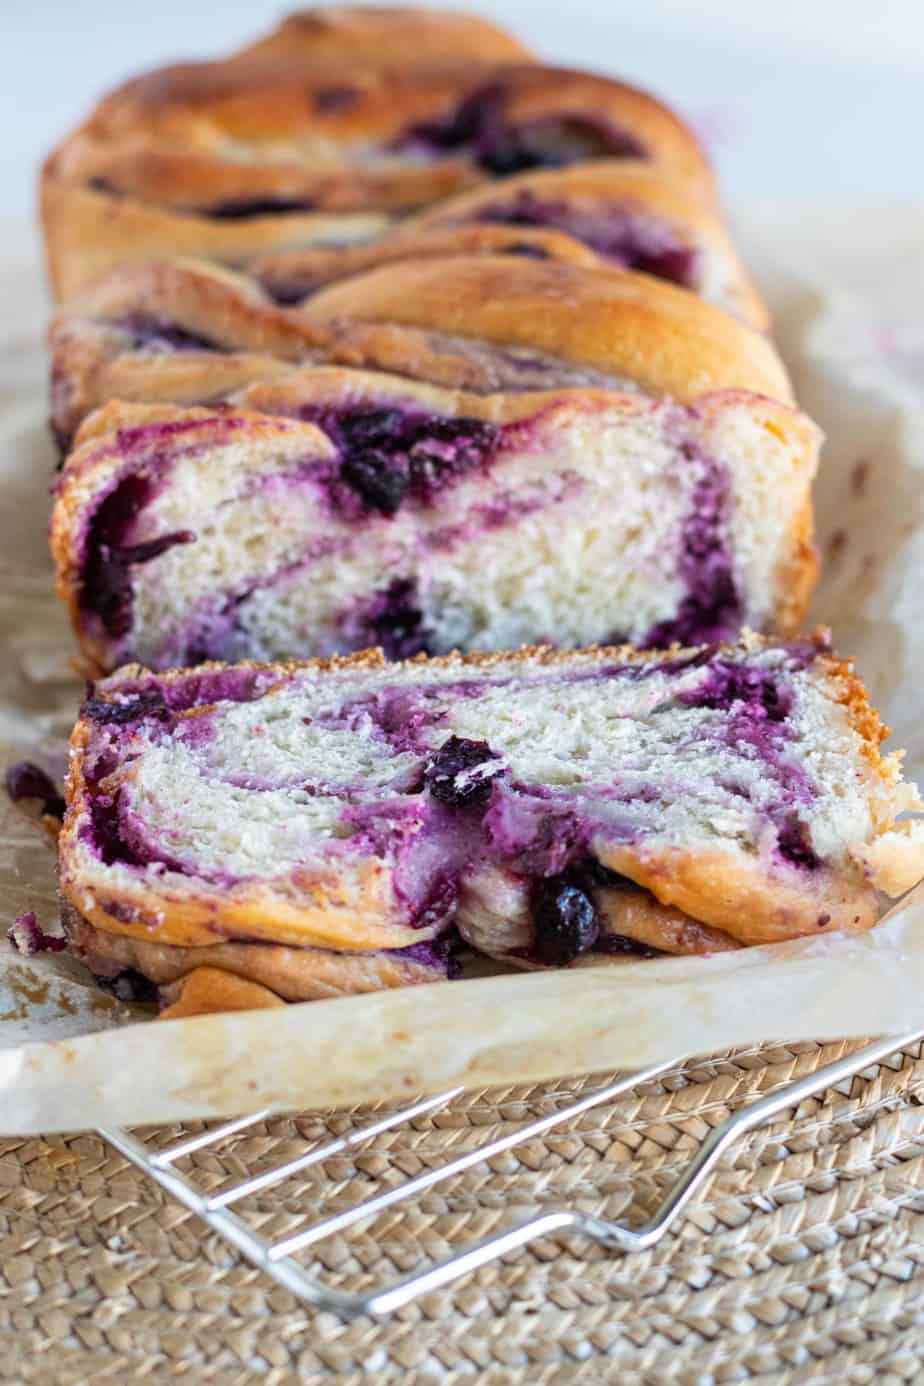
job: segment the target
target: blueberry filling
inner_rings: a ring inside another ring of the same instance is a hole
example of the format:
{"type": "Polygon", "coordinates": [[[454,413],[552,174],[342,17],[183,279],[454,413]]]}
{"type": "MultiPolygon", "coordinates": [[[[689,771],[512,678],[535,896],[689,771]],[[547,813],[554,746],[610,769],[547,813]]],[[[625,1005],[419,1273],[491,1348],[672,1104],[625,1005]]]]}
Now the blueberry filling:
{"type": "Polygon", "coordinates": [[[819,868],[821,862],[812,845],[809,826],[792,811],[781,818],[777,825],[778,847],[781,856],[793,866],[811,871],[819,868]]]}
{"type": "MultiPolygon", "coordinates": [[[[678,701],[687,706],[714,709],[728,714],[722,739],[739,754],[749,748],[759,757],[767,775],[776,781],[784,802],[769,815],[777,830],[777,845],[780,856],[792,866],[806,870],[816,870],[822,863],[812,847],[810,828],[790,804],[810,801],[811,789],[802,769],[784,755],[785,723],[793,708],[793,687],[777,671],[743,666],[721,657],[711,662],[704,679],[697,687],[679,695],[678,701]]],[[[797,650],[793,661],[798,668],[801,656],[797,650]]]]}
{"type": "Polygon", "coordinates": [[[264,196],[263,197],[228,199],[196,209],[199,215],[219,220],[240,220],[252,217],[291,213],[302,213],[314,211],[317,204],[310,198],[264,196]]]}
{"type": "Polygon", "coordinates": [[[121,863],[131,866],[145,865],[122,835],[119,822],[119,795],[97,793],[90,800],[91,840],[103,863],[107,865],[121,863]]]}
{"type": "Polygon", "coordinates": [[[538,962],[551,966],[567,965],[594,946],[599,934],[599,919],[592,898],[568,873],[535,882],[532,888],[530,902],[534,931],[532,954],[538,962]]]}
{"type": "Polygon", "coordinates": [[[341,465],[340,476],[361,498],[367,507],[389,516],[396,514],[408,490],[409,477],[406,472],[390,465],[380,453],[370,452],[347,457],[341,465]]]}
{"type": "Polygon", "coordinates": [[[695,688],[678,695],[678,701],[684,705],[727,711],[736,704],[747,704],[747,711],[750,716],[776,723],[783,723],[792,709],[792,690],[780,681],[779,675],[773,670],[748,667],[717,656],[711,661],[707,677],[695,688]]]}
{"type": "Polygon", "coordinates": [[[384,950],[390,955],[402,961],[414,962],[444,972],[448,979],[452,980],[461,975],[462,968],[459,956],[460,941],[455,930],[450,929],[430,941],[414,944],[403,949],[384,950]]]}
{"type": "Polygon", "coordinates": [[[344,410],[308,409],[302,415],[326,431],[342,454],[339,477],[368,509],[389,516],[397,513],[406,497],[430,506],[442,489],[491,460],[502,433],[498,426],[472,418],[443,418],[413,413],[395,408],[344,410]]]}
{"type": "Polygon", "coordinates": [[[551,259],[549,252],[544,248],[536,244],[524,242],[516,242],[504,246],[504,254],[513,255],[525,258],[533,258],[539,260],[551,259]]]}
{"type": "Polygon", "coordinates": [[[530,227],[545,227],[563,231],[622,267],[643,272],[688,287],[695,284],[696,256],[692,248],[681,244],[667,226],[647,221],[629,208],[611,205],[594,209],[583,209],[564,200],[543,199],[528,190],[522,190],[513,200],[481,208],[477,219],[483,223],[530,227]]]}
{"type": "MultiPolygon", "coordinates": [[[[196,215],[221,220],[236,220],[259,216],[314,211],[316,204],[311,198],[276,196],[269,194],[261,197],[247,197],[224,199],[216,203],[195,207],[174,207],[170,210],[177,215],[196,215]]],[[[86,186],[89,190],[117,198],[134,195],[125,192],[108,179],[101,177],[88,178],[86,186]]]]}
{"type": "Polygon", "coordinates": [[[81,716],[99,724],[129,725],[148,719],[167,722],[172,720],[173,714],[160,690],[152,690],[127,699],[123,701],[111,701],[90,696],[85,700],[81,710],[81,716]]]}
{"type": "Polygon", "coordinates": [[[27,911],[18,916],[8,931],[7,938],[15,950],[25,956],[31,956],[38,953],[63,951],[67,946],[67,938],[62,935],[50,935],[42,929],[33,911],[27,911]]]}
{"type": "MultiPolygon", "coordinates": [[[[519,879],[528,893],[532,938],[518,956],[545,966],[564,966],[588,951],[650,958],[659,952],[626,936],[607,932],[597,905],[598,891],[640,890],[636,883],[604,866],[595,855],[602,841],[633,842],[655,822],[650,813],[623,816],[621,805],[660,803],[653,785],[633,779],[583,787],[578,797],[558,787],[512,780],[503,759],[486,742],[450,734],[433,750],[434,732],[451,707],[494,686],[484,676],[430,687],[396,688],[385,683],[359,699],[322,710],[314,720],[362,735],[381,734],[396,751],[415,753],[416,760],[392,798],[365,800],[359,785],[319,788],[320,793],[336,792],[343,798],[343,846],[391,860],[395,893],[410,927],[437,927],[451,922],[466,875],[495,866],[519,879]]],[[[715,649],[641,666],[608,665],[575,675],[604,679],[690,672],[679,691],[666,690],[664,710],[701,709],[722,717],[691,721],[696,737],[727,745],[743,760],[759,758],[761,775],[775,787],[755,800],[755,812],[776,828],[778,856],[789,865],[807,872],[821,867],[801,805],[815,792],[804,771],[784,755],[796,693],[788,676],[812,657],[810,647],[793,646],[781,661],[749,665],[715,649]]],[[[141,866],[153,862],[209,878],[209,873],[169,859],[107,778],[117,767],[118,743],[147,721],[156,740],[156,723],[170,720],[173,697],[184,707],[260,695],[254,682],[223,688],[220,679],[243,671],[228,670],[161,683],[148,677],[120,686],[120,702],[91,697],[83,713],[101,726],[85,760],[91,821],[83,830],[104,862],[141,866]]]]}
{"type": "Polygon", "coordinates": [[[101,989],[110,993],[119,1001],[126,1004],[151,1004],[159,1001],[159,989],[156,983],[152,982],[136,969],[127,968],[110,977],[94,973],[94,979],[101,989]]]}
{"type": "Polygon", "coordinates": [[[287,307],[298,304],[311,295],[318,285],[307,281],[300,283],[294,281],[276,280],[267,275],[261,277],[260,281],[265,293],[279,306],[287,307]]]}
{"type": "Polygon", "coordinates": [[[222,346],[213,339],[190,331],[176,323],[142,314],[136,313],[114,321],[113,325],[132,336],[129,350],[182,351],[202,350],[211,352],[223,350],[222,346]]]}
{"type": "Polygon", "coordinates": [[[343,633],[354,648],[380,646],[388,659],[404,659],[428,652],[432,637],[418,603],[416,580],[396,578],[384,589],[365,602],[343,622],[343,633]]]}
{"type": "Polygon", "coordinates": [[[595,952],[613,956],[632,956],[640,958],[652,958],[665,955],[662,952],[625,935],[609,933],[599,935],[594,945],[595,952]]]}
{"type": "Polygon", "coordinates": [[[707,458],[699,458],[691,445],[685,444],[681,451],[687,461],[700,461],[701,474],[693,489],[693,502],[682,528],[678,573],[688,588],[675,617],[655,625],[640,643],[647,647],[662,648],[676,642],[685,645],[718,643],[733,637],[742,625],[743,613],[734,573],[727,527],[732,500],[728,476],[719,464],[707,458]]]}
{"type": "Polygon", "coordinates": [[[6,772],[6,788],[10,798],[15,802],[26,800],[40,801],[42,814],[62,819],[65,811],[65,802],[49,775],[38,766],[28,761],[23,761],[10,766],[6,772]]]}
{"type": "Polygon", "coordinates": [[[360,97],[360,93],[357,88],[345,84],[341,84],[319,89],[312,94],[312,100],[315,110],[323,114],[333,114],[349,109],[354,106],[360,97]]]}
{"type": "Polygon", "coordinates": [[[495,777],[504,771],[503,764],[485,741],[470,740],[453,735],[431,757],[424,772],[424,783],[433,798],[450,807],[467,807],[484,803],[490,798],[495,777]]]}
{"type": "Polygon", "coordinates": [[[420,149],[438,155],[445,153],[466,153],[486,172],[499,177],[538,167],[559,167],[598,157],[646,157],[646,150],[635,137],[592,117],[547,117],[520,123],[512,122],[504,112],[508,93],[501,83],[491,83],[475,90],[446,115],[414,124],[395,141],[392,148],[399,152],[420,149]]]}
{"type": "Polygon", "coordinates": [[[140,544],[126,544],[122,542],[142,510],[153,497],[156,486],[150,476],[139,472],[125,477],[103,501],[93,517],[86,542],[86,561],[83,574],[81,598],[83,608],[97,616],[107,634],[116,639],[126,637],[132,626],[132,587],[130,570],[132,566],[150,561],[177,545],[193,542],[197,536],[190,530],[180,530],[140,544]]]}

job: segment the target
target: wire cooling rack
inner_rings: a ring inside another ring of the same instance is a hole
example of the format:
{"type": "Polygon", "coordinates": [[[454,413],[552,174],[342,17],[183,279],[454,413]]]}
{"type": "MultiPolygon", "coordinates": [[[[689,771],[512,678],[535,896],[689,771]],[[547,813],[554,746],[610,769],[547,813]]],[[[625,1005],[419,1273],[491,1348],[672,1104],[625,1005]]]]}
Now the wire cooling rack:
{"type": "Polygon", "coordinates": [[[725,1150],[741,1135],[813,1095],[871,1068],[896,1052],[924,1040],[924,1029],[881,1039],[739,1109],[713,1130],[648,1222],[634,1228],[564,1208],[541,1213],[396,1280],[357,1294],[327,1285],[294,1258],[326,1238],[345,1231],[467,1169],[569,1121],[676,1067],[677,1059],[628,1074],[569,1105],[333,1215],[312,1223],[275,1242],[260,1235],[234,1207],[312,1166],[373,1141],[378,1136],[416,1118],[445,1109],[463,1090],[453,1089],[388,1114],[349,1135],[314,1147],[290,1160],[210,1196],[177,1168],[185,1156],[212,1147],[277,1113],[266,1110],[215,1127],[162,1150],[153,1151],[143,1140],[120,1128],[100,1129],[100,1135],[237,1251],[306,1304],[347,1317],[362,1315],[383,1316],[540,1238],[574,1234],[584,1236],[614,1252],[631,1253],[659,1242],[706,1180],[725,1150]]]}

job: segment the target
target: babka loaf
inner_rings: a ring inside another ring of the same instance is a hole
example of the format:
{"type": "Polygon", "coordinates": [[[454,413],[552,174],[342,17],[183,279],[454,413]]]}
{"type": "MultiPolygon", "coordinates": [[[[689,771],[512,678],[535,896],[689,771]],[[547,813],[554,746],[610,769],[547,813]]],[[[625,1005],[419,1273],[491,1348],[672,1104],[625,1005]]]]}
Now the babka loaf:
{"type": "Polygon", "coordinates": [[[339,347],[353,340],[361,363],[348,368],[311,366],[243,391],[236,404],[213,410],[112,404],[86,420],[62,475],[51,529],[59,586],[91,668],[105,671],[133,658],[158,668],[216,658],[322,656],[381,644],[391,657],[465,649],[501,649],[544,640],[566,648],[616,638],[657,646],[732,638],[743,624],[789,632],[798,626],[814,576],[809,490],[816,463],[818,431],[791,403],[786,376],[769,342],[681,289],[626,272],[487,257],[398,264],[326,291],[312,301],[349,321],[339,347]],[[471,379],[472,373],[488,390],[428,385],[407,377],[471,379]]]}
{"type": "Polygon", "coordinates": [[[213,666],[159,675],[129,667],[91,689],[74,732],[59,863],[66,924],[78,952],[103,976],[129,970],[168,990],[183,1013],[430,980],[443,972],[454,927],[476,948],[530,968],[727,948],[873,925],[884,894],[903,893],[924,871],[922,824],[895,820],[920,802],[899,774],[900,755],[880,756],[883,728],[850,667],[813,642],[773,644],[748,636],[736,645],[644,654],[625,648],[563,653],[545,649],[387,664],[378,653],[304,664],[213,666]]]}
{"type": "Polygon", "coordinates": [[[694,136],[669,110],[644,93],[602,77],[526,64],[488,68],[471,62],[447,67],[391,65],[353,59],[301,65],[273,55],[167,69],[135,80],[107,97],[84,124],[47,161],[42,176],[42,211],[52,286],[59,297],[69,296],[114,265],[167,255],[192,255],[240,266],[261,252],[351,242],[381,234],[389,217],[406,213],[475,184],[543,165],[564,165],[601,158],[643,159],[670,169],[680,179],[711,188],[710,175],[694,136]]]}
{"type": "Polygon", "coordinates": [[[637,159],[576,164],[568,168],[531,171],[445,200],[424,213],[405,219],[389,234],[363,244],[275,251],[259,257],[247,268],[278,303],[299,303],[325,284],[394,261],[457,254],[509,254],[544,259],[563,259],[590,267],[608,265],[640,271],[690,289],[761,331],[768,327],[768,314],[741,264],[712,198],[699,182],[687,182],[669,170],[637,159]]]}

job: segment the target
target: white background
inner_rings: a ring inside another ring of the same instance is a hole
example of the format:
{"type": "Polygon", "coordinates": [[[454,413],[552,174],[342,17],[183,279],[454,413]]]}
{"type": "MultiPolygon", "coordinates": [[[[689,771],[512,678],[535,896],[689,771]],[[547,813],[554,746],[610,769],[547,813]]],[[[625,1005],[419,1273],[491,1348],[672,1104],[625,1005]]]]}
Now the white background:
{"type": "MultiPolygon", "coordinates": [[[[781,209],[809,204],[829,209],[836,235],[839,210],[864,206],[924,204],[924,0],[631,0],[473,0],[473,7],[511,26],[551,62],[591,67],[649,86],[697,124],[716,161],[731,207],[781,209]]],[[[220,4],[173,0],[0,0],[0,218],[22,219],[32,214],[35,169],[43,153],[72,126],[107,87],[131,73],[175,58],[215,56],[266,30],[294,0],[221,0],[220,4]]]]}

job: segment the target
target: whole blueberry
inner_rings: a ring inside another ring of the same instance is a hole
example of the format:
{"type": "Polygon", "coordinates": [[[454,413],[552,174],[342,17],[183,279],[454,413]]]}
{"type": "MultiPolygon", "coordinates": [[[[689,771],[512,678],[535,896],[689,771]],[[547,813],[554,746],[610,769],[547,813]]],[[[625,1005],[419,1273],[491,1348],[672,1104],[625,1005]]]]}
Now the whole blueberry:
{"type": "Polygon", "coordinates": [[[38,766],[26,760],[10,766],[6,773],[6,789],[12,801],[31,800],[41,801],[43,813],[58,818],[64,818],[65,802],[50,777],[38,766]]]}
{"type": "Polygon", "coordinates": [[[598,938],[599,922],[594,904],[588,893],[564,874],[538,881],[533,887],[531,903],[534,928],[533,955],[538,962],[552,966],[566,965],[591,948],[598,938]]]}
{"type": "Polygon", "coordinates": [[[394,515],[400,507],[408,487],[408,477],[402,470],[390,467],[386,458],[374,452],[368,452],[349,457],[341,465],[341,477],[362,499],[368,507],[386,515],[394,515]]]}
{"type": "Polygon", "coordinates": [[[486,801],[490,796],[494,779],[504,766],[486,742],[451,736],[432,756],[424,772],[424,782],[432,797],[451,807],[465,807],[486,801]]]}

